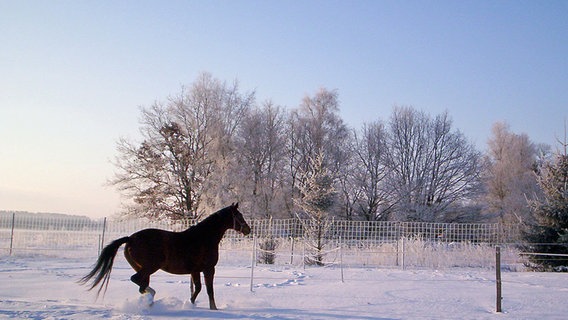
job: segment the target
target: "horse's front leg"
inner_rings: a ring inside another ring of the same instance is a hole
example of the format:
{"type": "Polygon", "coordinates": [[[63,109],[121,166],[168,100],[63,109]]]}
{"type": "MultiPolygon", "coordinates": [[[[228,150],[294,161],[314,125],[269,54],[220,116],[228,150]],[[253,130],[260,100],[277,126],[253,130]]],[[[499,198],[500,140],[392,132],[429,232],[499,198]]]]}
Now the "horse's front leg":
{"type": "Polygon", "coordinates": [[[217,309],[214,298],[213,281],[215,272],[215,268],[213,266],[212,268],[204,271],[204,276],[206,288],[209,299],[210,309],[213,310],[217,310],[217,309]]]}
{"type": "Polygon", "coordinates": [[[197,296],[200,292],[202,287],[201,282],[200,273],[198,272],[194,272],[196,273],[191,273],[190,280],[191,285],[190,286],[190,290],[191,296],[190,300],[192,304],[195,304],[195,301],[197,296]]]}

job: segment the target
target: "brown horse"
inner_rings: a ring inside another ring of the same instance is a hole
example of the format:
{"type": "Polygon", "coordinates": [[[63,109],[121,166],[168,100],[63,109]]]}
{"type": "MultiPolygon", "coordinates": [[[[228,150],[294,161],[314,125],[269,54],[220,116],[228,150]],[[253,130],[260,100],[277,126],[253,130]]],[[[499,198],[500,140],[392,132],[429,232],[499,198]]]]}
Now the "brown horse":
{"type": "Polygon", "coordinates": [[[94,268],[79,282],[85,284],[95,277],[89,289],[90,290],[100,284],[99,294],[103,288],[107,289],[114,259],[119,247],[126,243],[124,254],[128,262],[136,272],[131,278],[131,281],[138,285],[140,294],[148,293],[154,296],[155,292],[149,285],[151,275],[160,269],[173,274],[190,274],[196,289],[191,295],[191,302],[195,304],[195,300],[201,289],[200,272],[203,272],[208,295],[210,309],[217,310],[214,299],[213,282],[216,265],[218,261],[218,246],[226,230],[233,229],[247,235],[252,231],[239,211],[237,203],[220,210],[211,215],[201,222],[182,232],[173,232],[156,229],[144,229],[129,236],[118,239],[106,246],[101,253],[94,268]]]}

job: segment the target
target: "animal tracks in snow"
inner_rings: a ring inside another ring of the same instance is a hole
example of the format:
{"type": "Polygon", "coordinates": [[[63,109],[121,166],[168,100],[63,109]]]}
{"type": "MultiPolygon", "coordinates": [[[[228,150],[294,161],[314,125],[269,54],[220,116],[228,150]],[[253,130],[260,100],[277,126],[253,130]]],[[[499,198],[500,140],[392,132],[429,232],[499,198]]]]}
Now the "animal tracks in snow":
{"type": "MultiPolygon", "coordinates": [[[[280,288],[288,286],[295,286],[304,285],[304,282],[307,277],[305,273],[297,271],[293,271],[288,273],[289,277],[278,277],[275,275],[283,273],[280,271],[268,270],[267,269],[268,273],[263,273],[254,279],[255,284],[253,284],[253,288],[280,288]]],[[[245,284],[238,282],[226,282],[224,286],[231,287],[240,287],[245,284]]]]}

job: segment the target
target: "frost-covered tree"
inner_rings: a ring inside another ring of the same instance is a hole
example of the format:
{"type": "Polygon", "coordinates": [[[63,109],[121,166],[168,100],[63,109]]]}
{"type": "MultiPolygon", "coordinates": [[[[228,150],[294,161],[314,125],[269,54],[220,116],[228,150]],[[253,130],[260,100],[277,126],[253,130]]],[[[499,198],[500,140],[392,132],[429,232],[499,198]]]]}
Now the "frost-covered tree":
{"type": "Polygon", "coordinates": [[[298,173],[311,172],[315,159],[322,159],[321,165],[329,172],[334,186],[337,181],[340,170],[346,164],[348,156],[345,148],[349,135],[349,130],[339,115],[339,104],[337,92],[321,89],[312,97],[306,96],[297,110],[293,111],[290,117],[288,133],[289,137],[288,143],[290,176],[293,180],[291,184],[295,190],[295,198],[297,194],[297,190],[300,180],[305,178],[298,173]]]}
{"type": "Polygon", "coordinates": [[[215,137],[213,147],[211,151],[207,156],[213,159],[213,169],[210,177],[205,185],[206,192],[204,194],[203,200],[204,208],[208,211],[213,211],[217,208],[223,206],[227,203],[227,199],[244,200],[241,194],[238,194],[236,186],[241,182],[243,178],[240,174],[239,165],[237,154],[241,152],[238,148],[239,146],[237,142],[238,131],[249,111],[255,102],[255,96],[254,92],[241,93],[237,81],[233,82],[231,85],[215,80],[220,87],[221,99],[219,105],[215,110],[213,120],[215,124],[215,137]]]}
{"type": "Polygon", "coordinates": [[[282,217],[285,211],[285,198],[288,193],[285,176],[286,160],[286,147],[285,125],[286,115],[283,108],[274,105],[270,102],[266,102],[262,108],[252,109],[244,119],[239,131],[238,149],[239,169],[242,173],[241,182],[236,184],[246,205],[253,214],[263,218],[276,217],[282,217]]]}
{"type": "MultiPolygon", "coordinates": [[[[553,160],[546,162],[538,172],[538,184],[543,192],[543,197],[529,201],[529,204],[534,213],[536,221],[529,227],[525,235],[525,240],[530,243],[539,245],[529,245],[527,250],[534,252],[558,254],[568,254],[568,159],[567,144],[565,140],[563,144],[564,149],[564,153],[558,153],[553,160]]],[[[540,267],[547,269],[551,268],[557,270],[568,271],[568,263],[564,257],[550,256],[530,256],[531,260],[540,267]]]]}
{"type": "Polygon", "coordinates": [[[330,171],[326,168],[325,163],[324,155],[320,152],[310,162],[310,167],[306,170],[301,172],[301,179],[298,186],[299,188],[300,197],[295,200],[296,204],[303,214],[300,217],[302,221],[306,238],[306,243],[314,253],[308,257],[308,263],[314,263],[319,265],[323,264],[324,253],[323,252],[328,240],[327,236],[331,223],[329,216],[330,209],[334,207],[336,199],[336,192],[334,188],[334,181],[333,176],[330,171]]]}
{"type": "Polygon", "coordinates": [[[117,147],[118,155],[115,162],[117,171],[110,183],[123,192],[125,197],[131,201],[125,204],[126,214],[156,218],[170,218],[175,219],[199,217],[207,208],[203,206],[218,207],[214,200],[229,182],[225,176],[233,160],[232,140],[237,127],[245,112],[254,99],[254,94],[241,94],[236,84],[229,86],[214,78],[209,74],[205,73],[200,75],[190,88],[183,88],[179,94],[170,98],[166,103],[155,102],[151,107],[142,109],[140,131],[144,141],[136,142],[125,139],[120,140],[117,147]]]}
{"type": "Polygon", "coordinates": [[[486,194],[485,199],[490,213],[497,214],[499,221],[506,224],[523,224],[532,222],[532,214],[527,202],[527,198],[531,198],[539,192],[535,172],[535,165],[537,161],[537,149],[526,134],[518,134],[511,132],[509,126],[505,123],[500,122],[494,124],[492,130],[493,135],[488,142],[487,166],[484,175],[486,194]]]}

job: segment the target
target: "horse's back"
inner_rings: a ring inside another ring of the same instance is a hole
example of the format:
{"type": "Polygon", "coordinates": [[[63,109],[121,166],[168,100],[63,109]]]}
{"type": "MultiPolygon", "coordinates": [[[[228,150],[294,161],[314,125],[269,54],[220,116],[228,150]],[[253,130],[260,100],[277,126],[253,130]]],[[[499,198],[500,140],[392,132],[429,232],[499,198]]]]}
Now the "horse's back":
{"type": "Polygon", "coordinates": [[[173,232],[159,229],[150,228],[141,230],[131,235],[125,247],[125,255],[127,260],[133,268],[137,269],[148,266],[159,267],[163,264],[168,254],[167,251],[169,239],[172,237],[173,232]]]}

